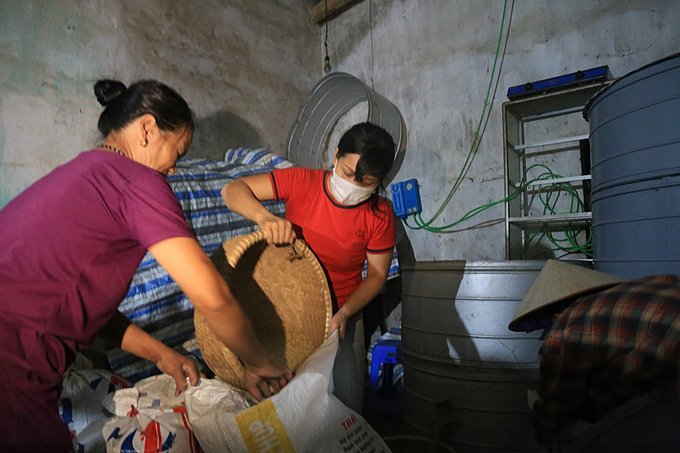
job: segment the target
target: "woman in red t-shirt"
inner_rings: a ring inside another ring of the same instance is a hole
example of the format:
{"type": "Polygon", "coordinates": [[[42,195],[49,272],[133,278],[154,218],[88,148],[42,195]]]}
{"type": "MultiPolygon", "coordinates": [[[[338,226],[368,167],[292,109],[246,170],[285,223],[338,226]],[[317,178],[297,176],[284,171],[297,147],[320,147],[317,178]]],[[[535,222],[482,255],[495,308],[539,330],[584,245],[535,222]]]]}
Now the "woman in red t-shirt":
{"type": "Polygon", "coordinates": [[[222,194],[228,207],[257,223],[260,229],[266,232],[269,243],[280,244],[292,243],[297,238],[303,239],[319,258],[328,273],[337,308],[331,321],[330,332],[337,330],[341,339],[340,352],[334,367],[335,393],[343,402],[358,413],[362,413],[364,358],[363,332],[355,330],[363,309],[379,292],[385,283],[389,272],[395,240],[394,214],[389,204],[378,194],[383,188],[383,179],[391,168],[395,153],[395,143],[387,131],[371,123],[360,123],[349,129],[341,138],[335,153],[333,170],[314,170],[306,168],[288,168],[242,178],[224,186],[222,194]],[[283,200],[286,204],[285,220],[272,214],[260,203],[269,200],[283,200]],[[366,277],[362,279],[363,263],[367,263],[366,277]]]}

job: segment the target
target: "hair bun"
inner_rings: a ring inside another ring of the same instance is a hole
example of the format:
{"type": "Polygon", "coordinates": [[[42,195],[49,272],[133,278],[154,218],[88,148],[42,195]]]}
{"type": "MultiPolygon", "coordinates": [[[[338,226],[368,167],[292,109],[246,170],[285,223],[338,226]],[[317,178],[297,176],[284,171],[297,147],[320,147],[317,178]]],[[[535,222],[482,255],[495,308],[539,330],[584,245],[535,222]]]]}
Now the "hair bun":
{"type": "Polygon", "coordinates": [[[121,82],[114,80],[98,80],[94,86],[94,92],[98,101],[102,106],[106,106],[121,95],[127,90],[126,86],[121,82]]]}

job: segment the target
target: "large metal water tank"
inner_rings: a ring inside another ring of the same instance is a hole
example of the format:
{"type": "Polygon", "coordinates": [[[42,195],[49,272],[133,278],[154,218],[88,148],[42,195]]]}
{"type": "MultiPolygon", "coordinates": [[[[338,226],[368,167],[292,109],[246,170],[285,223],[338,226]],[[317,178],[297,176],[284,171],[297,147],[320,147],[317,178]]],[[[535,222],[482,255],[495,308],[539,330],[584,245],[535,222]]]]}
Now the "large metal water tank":
{"type": "Polygon", "coordinates": [[[444,429],[444,439],[460,453],[537,452],[539,448],[535,440],[527,392],[538,388],[538,351],[542,343],[539,331],[528,334],[512,332],[507,327],[524,296],[544,266],[546,261],[518,261],[444,261],[420,262],[402,265],[403,286],[402,339],[405,397],[405,420],[422,432],[432,434],[447,416],[452,418],[444,429]]]}
{"type": "Polygon", "coordinates": [[[680,54],[675,54],[626,75],[592,98],[584,110],[584,115],[589,122],[592,171],[592,196],[594,263],[594,269],[625,279],[658,274],[680,274],[680,173],[680,54]]]}

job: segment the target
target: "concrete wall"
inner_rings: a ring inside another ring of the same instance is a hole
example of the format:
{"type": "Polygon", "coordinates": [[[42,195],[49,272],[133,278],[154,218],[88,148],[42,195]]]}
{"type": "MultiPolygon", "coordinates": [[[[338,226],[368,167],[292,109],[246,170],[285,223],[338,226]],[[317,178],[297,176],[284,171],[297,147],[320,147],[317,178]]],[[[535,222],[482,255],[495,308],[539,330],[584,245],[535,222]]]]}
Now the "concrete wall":
{"type": "Polygon", "coordinates": [[[221,158],[228,146],[265,146],[282,154],[286,137],[298,111],[320,74],[320,49],[318,43],[318,26],[308,20],[310,0],[296,2],[232,0],[171,1],[147,0],[105,2],[97,0],[1,0],[0,5],[0,207],[41,176],[99,142],[96,124],[101,109],[93,94],[93,85],[99,77],[116,78],[128,84],[140,78],[155,78],[175,88],[186,98],[197,116],[197,128],[191,152],[193,156],[221,158]]]}
{"type": "MultiPolygon", "coordinates": [[[[420,181],[424,220],[430,220],[449,192],[471,147],[482,111],[497,46],[504,4],[502,0],[364,0],[329,23],[329,44],[332,69],[353,74],[398,106],[403,114],[409,133],[406,158],[394,181],[416,178],[420,181]]],[[[495,99],[490,106],[491,115],[479,148],[460,188],[433,227],[450,224],[475,207],[504,198],[501,107],[511,86],[608,64],[615,78],[641,66],[680,50],[680,2],[672,0],[573,0],[515,1],[506,53],[495,99]]],[[[449,234],[406,229],[417,260],[465,259],[470,260],[504,260],[504,209],[499,205],[457,226],[449,234]]],[[[507,1],[506,27],[513,2],[507,1]]]]}
{"type": "MultiPolygon", "coordinates": [[[[0,4],[0,208],[40,176],[99,142],[96,122],[101,109],[91,91],[95,80],[110,76],[128,83],[141,78],[156,78],[179,90],[197,113],[197,131],[191,153],[195,156],[217,158],[230,146],[265,146],[283,155],[286,137],[300,106],[315,83],[322,77],[322,53],[325,28],[309,23],[308,10],[317,0],[265,1],[230,0],[105,2],[98,0],[3,0],[0,4]]],[[[329,48],[333,70],[353,74],[400,107],[408,129],[407,157],[395,181],[416,178],[420,181],[425,221],[431,218],[448,194],[470,149],[481,116],[499,34],[504,0],[364,0],[328,23],[329,48]]],[[[507,47],[495,99],[489,101],[490,117],[478,150],[459,190],[433,226],[451,224],[471,209],[504,197],[501,107],[509,86],[607,64],[615,76],[622,76],[640,66],[680,50],[680,2],[673,0],[524,0],[515,2],[507,47]]],[[[406,229],[417,260],[450,259],[504,259],[503,206],[497,206],[443,234],[406,229]]],[[[350,123],[365,115],[366,109],[358,106],[350,123]]],[[[508,0],[507,27],[513,2],[508,0]]]]}

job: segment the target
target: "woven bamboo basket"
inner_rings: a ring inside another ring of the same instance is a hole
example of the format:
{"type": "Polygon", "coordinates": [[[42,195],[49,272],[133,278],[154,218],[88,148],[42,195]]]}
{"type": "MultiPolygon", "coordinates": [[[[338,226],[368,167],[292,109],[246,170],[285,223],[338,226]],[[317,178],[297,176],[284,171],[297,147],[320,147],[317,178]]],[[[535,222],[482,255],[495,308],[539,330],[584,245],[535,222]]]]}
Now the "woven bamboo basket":
{"type": "MultiPolygon", "coordinates": [[[[212,257],[213,262],[228,283],[233,294],[252,324],[272,363],[277,366],[286,365],[294,372],[324,341],[329,331],[332,314],[331,295],[326,274],[313,252],[299,239],[293,245],[277,246],[267,244],[264,233],[260,231],[230,239],[223,243],[224,256],[219,249],[212,257]]],[[[238,357],[218,339],[203,316],[196,309],[194,317],[196,335],[202,355],[208,366],[220,379],[238,389],[245,390],[244,368],[238,357]]]]}

